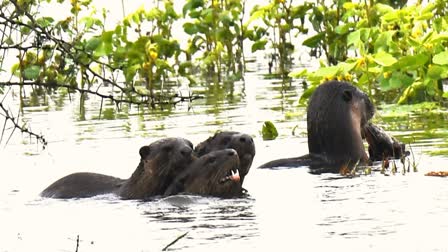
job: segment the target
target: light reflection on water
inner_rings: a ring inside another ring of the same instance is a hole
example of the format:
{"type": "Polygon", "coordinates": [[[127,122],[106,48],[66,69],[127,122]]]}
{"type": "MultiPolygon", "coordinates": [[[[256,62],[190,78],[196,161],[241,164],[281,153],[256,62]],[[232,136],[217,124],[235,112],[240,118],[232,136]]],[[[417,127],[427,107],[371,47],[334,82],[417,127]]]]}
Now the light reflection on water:
{"type": "MultiPolygon", "coordinates": [[[[185,232],[189,233],[172,246],[170,250],[205,251],[227,251],[231,249],[250,251],[268,250],[335,251],[388,251],[392,249],[402,251],[448,251],[444,237],[448,232],[448,181],[443,178],[423,177],[424,171],[446,169],[448,161],[445,157],[428,157],[424,153],[445,140],[442,139],[418,139],[414,149],[421,172],[386,176],[376,173],[372,175],[341,179],[336,175],[311,175],[305,169],[261,170],[254,168],[274,158],[296,156],[307,152],[305,113],[304,107],[297,107],[297,100],[302,90],[297,82],[284,90],[255,74],[248,74],[245,85],[239,83],[234,89],[235,95],[242,96],[237,104],[226,98],[217,104],[209,104],[204,100],[194,101],[190,110],[188,104],[178,105],[169,116],[162,113],[140,114],[134,110],[123,119],[78,121],[76,99],[61,109],[50,107],[48,111],[27,113],[25,118],[36,129],[46,135],[50,143],[45,152],[35,145],[23,145],[21,135],[14,135],[9,145],[0,152],[2,175],[0,179],[0,251],[75,251],[77,234],[80,238],[79,251],[158,251],[185,232]],[[222,199],[191,196],[176,196],[147,202],[119,200],[110,195],[100,196],[94,199],[69,200],[41,199],[38,193],[56,179],[73,172],[82,171],[98,172],[124,178],[129,177],[138,164],[138,148],[162,137],[171,136],[186,137],[196,144],[210,136],[218,129],[243,131],[254,136],[257,149],[254,165],[245,181],[245,186],[250,196],[237,199],[222,199]],[[279,140],[262,142],[259,131],[264,120],[273,120],[280,133],[279,140]],[[296,136],[291,136],[292,129],[297,125],[296,136]]],[[[99,102],[92,97],[87,108],[87,119],[97,117],[99,102]]],[[[413,132],[400,132],[399,136],[410,137],[413,132]]]]}

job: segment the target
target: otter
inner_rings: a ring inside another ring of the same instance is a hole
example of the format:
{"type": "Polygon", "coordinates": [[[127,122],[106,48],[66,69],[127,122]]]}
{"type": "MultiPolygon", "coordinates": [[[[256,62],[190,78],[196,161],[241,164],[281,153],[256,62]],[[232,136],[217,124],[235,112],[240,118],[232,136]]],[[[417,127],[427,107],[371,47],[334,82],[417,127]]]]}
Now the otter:
{"type": "Polygon", "coordinates": [[[371,123],[368,123],[364,128],[363,132],[368,143],[368,149],[369,157],[370,161],[382,161],[390,158],[395,159],[400,159],[411,154],[405,150],[405,144],[401,143],[397,139],[393,137],[388,135],[384,130],[378,126],[371,123]]]}
{"type": "Polygon", "coordinates": [[[178,194],[192,194],[206,196],[212,196],[226,198],[241,196],[244,193],[240,182],[239,167],[240,163],[238,153],[233,149],[220,150],[212,151],[204,155],[192,162],[190,166],[177,176],[174,181],[165,192],[164,196],[168,196],[178,194]]]}
{"type": "Polygon", "coordinates": [[[344,169],[350,169],[359,163],[366,164],[369,160],[363,144],[363,130],[367,123],[373,116],[375,112],[374,106],[368,96],[355,86],[347,82],[329,81],[318,86],[310,98],[307,110],[307,120],[308,142],[309,154],[299,157],[275,160],[261,165],[260,168],[288,167],[309,166],[312,173],[317,173],[330,172],[337,173],[344,169]]]}
{"type": "Polygon", "coordinates": [[[103,194],[115,194],[122,199],[146,199],[158,195],[162,195],[166,189],[173,181],[176,175],[188,166],[193,160],[193,144],[188,140],[181,138],[166,138],[154,142],[147,146],[141,147],[139,151],[141,159],[138,166],[129,179],[123,179],[101,174],[84,172],[71,174],[58,180],[45,189],[40,195],[44,197],[59,198],[85,198],[103,194]]]}
{"type": "Polygon", "coordinates": [[[234,149],[238,154],[240,163],[239,172],[241,180],[240,181],[242,185],[245,177],[248,173],[252,164],[255,154],[255,145],[252,137],[246,134],[238,132],[232,131],[217,131],[213,136],[202,142],[197,145],[194,150],[194,153],[199,157],[216,150],[229,149],[234,149]]]}

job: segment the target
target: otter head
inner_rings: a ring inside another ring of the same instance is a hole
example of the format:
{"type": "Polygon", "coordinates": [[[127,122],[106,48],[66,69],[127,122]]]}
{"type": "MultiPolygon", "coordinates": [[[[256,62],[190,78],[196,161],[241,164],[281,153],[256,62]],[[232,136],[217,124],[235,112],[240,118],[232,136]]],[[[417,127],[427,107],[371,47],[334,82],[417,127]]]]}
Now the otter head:
{"type": "Polygon", "coordinates": [[[251,136],[239,132],[229,131],[225,131],[221,132],[218,132],[213,136],[201,143],[196,146],[194,151],[199,157],[204,155],[213,151],[227,149],[234,149],[237,153],[239,157],[240,165],[239,171],[241,179],[241,185],[243,182],[245,177],[248,173],[255,155],[255,147],[254,142],[251,136]]]}
{"type": "Polygon", "coordinates": [[[187,167],[193,160],[193,146],[191,142],[182,138],[165,138],[152,143],[150,145],[141,147],[139,151],[141,159],[138,167],[120,191],[120,195],[125,198],[132,199],[144,199],[153,196],[163,194],[169,184],[171,184],[175,176],[187,167]]]}
{"type": "Polygon", "coordinates": [[[188,168],[177,177],[172,185],[166,190],[165,194],[166,196],[181,193],[221,197],[234,197],[242,195],[242,190],[238,168],[239,168],[239,158],[237,152],[232,149],[225,149],[211,152],[202,156],[194,161],[188,168]]]}
{"type": "Polygon", "coordinates": [[[364,162],[367,161],[367,157],[362,140],[362,131],[374,114],[374,107],[368,96],[356,87],[349,83],[336,81],[330,81],[317,87],[310,99],[307,111],[308,144],[310,154],[321,158],[329,165],[334,172],[338,172],[342,165],[351,168],[360,161],[364,162]]]}
{"type": "Polygon", "coordinates": [[[364,128],[363,133],[368,143],[369,160],[374,161],[382,161],[386,159],[393,158],[398,159],[404,156],[408,156],[410,153],[405,149],[405,145],[401,143],[395,138],[390,136],[381,128],[371,123],[367,123],[364,128]]]}

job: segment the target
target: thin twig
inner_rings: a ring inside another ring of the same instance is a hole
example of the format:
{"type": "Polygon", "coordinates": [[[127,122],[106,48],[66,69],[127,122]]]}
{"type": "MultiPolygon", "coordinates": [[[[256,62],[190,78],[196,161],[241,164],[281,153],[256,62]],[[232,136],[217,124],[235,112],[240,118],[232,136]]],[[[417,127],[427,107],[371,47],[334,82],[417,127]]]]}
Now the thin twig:
{"type": "Polygon", "coordinates": [[[162,251],[166,251],[169,247],[173,245],[188,234],[188,231],[186,232],[180,236],[178,237],[173,241],[163,248],[162,251]]]}
{"type": "Polygon", "coordinates": [[[6,143],[6,145],[8,144],[12,136],[16,129],[18,129],[23,133],[27,134],[34,137],[35,138],[43,144],[43,148],[45,149],[47,142],[44,137],[33,132],[27,128],[24,127],[19,125],[19,117],[18,115],[17,120],[12,116],[10,115],[10,111],[6,109],[3,105],[4,104],[0,102],[0,108],[4,113],[5,114],[1,115],[5,117],[4,129],[3,127],[2,134],[0,140],[3,139],[3,134],[5,130],[6,124],[7,120],[8,121],[12,122],[13,126],[13,129],[6,143]]]}
{"type": "Polygon", "coordinates": [[[76,243],[76,247],[75,252],[78,252],[79,245],[80,239],[79,240],[79,235],[77,235],[76,243]]]}

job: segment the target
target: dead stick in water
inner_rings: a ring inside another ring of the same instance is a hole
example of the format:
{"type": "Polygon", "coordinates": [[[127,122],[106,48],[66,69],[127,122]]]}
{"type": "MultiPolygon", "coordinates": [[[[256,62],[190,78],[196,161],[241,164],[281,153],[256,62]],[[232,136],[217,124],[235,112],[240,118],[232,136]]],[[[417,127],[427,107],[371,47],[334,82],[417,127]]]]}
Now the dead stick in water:
{"type": "Polygon", "coordinates": [[[77,235],[76,244],[76,248],[75,252],[78,252],[79,244],[79,235],[77,235]]]}
{"type": "Polygon", "coordinates": [[[166,251],[169,247],[173,245],[178,241],[184,237],[188,234],[188,231],[186,232],[180,236],[178,237],[173,241],[163,248],[162,251],[166,251]]]}

